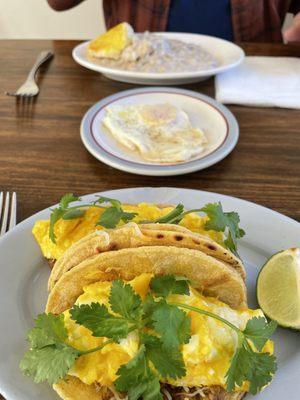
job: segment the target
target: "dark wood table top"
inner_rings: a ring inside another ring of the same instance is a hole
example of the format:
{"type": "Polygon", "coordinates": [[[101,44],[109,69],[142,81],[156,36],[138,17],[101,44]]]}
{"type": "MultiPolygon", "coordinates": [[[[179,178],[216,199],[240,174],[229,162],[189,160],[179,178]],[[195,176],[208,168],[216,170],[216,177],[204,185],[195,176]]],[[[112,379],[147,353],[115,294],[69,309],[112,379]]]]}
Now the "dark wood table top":
{"type": "MultiPolygon", "coordinates": [[[[16,191],[18,196],[18,222],[34,213],[57,202],[61,195],[67,192],[82,194],[117,188],[144,186],[166,186],[190,188],[213,191],[253,201],[285,214],[295,219],[300,219],[300,114],[299,110],[234,106],[228,106],[236,117],[240,126],[240,139],[235,149],[226,159],[207,169],[187,175],[171,177],[147,177],[126,173],[112,168],[96,160],[82,145],[79,134],[80,121],[86,111],[97,101],[111,94],[134,87],[134,85],[110,81],[97,73],[86,69],[76,64],[71,57],[72,48],[79,42],[71,41],[24,41],[2,41],[0,48],[0,92],[0,190],[16,191]],[[25,104],[3,94],[5,90],[12,91],[21,84],[39,52],[44,49],[52,49],[55,53],[55,57],[39,74],[40,93],[35,102],[25,104]]],[[[300,45],[262,44],[244,44],[243,48],[251,55],[300,56],[300,45]]],[[[214,80],[209,80],[183,87],[214,96],[214,80]]]]}
{"type": "MultiPolygon", "coordinates": [[[[103,98],[114,93],[134,87],[133,85],[111,81],[94,72],[82,68],[72,60],[71,52],[77,41],[2,41],[0,47],[0,119],[0,190],[16,191],[18,195],[18,221],[58,201],[62,194],[69,192],[84,194],[118,188],[144,186],[172,186],[213,191],[238,197],[262,204],[296,219],[300,220],[300,114],[299,110],[229,106],[230,110],[235,114],[240,126],[240,139],[236,148],[227,158],[208,169],[187,175],[175,177],[145,177],[122,172],[107,166],[98,161],[86,151],[79,138],[79,129],[81,118],[91,105],[103,98]],[[40,93],[36,101],[27,105],[3,94],[5,90],[12,91],[22,83],[37,54],[43,49],[53,49],[56,57],[39,75],[40,93]]],[[[300,56],[300,45],[262,44],[244,44],[243,47],[249,55],[300,56]]],[[[185,85],[186,88],[214,96],[214,83],[211,79],[197,84],[185,85]]]]}

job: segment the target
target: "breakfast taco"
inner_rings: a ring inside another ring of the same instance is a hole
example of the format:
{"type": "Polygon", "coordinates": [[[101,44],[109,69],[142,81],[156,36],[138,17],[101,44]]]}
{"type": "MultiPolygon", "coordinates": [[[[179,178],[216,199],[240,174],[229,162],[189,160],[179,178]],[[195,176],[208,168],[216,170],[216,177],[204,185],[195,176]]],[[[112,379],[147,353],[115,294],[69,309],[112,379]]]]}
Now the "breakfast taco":
{"type": "Polygon", "coordinates": [[[45,257],[54,267],[49,282],[50,291],[62,274],[81,262],[102,252],[145,246],[173,246],[197,250],[213,257],[239,272],[244,280],[245,274],[243,265],[237,253],[236,240],[244,235],[243,230],[238,227],[239,219],[238,214],[234,212],[224,212],[220,203],[209,204],[197,210],[185,210],[183,205],[171,206],[166,206],[144,203],[134,205],[122,204],[117,200],[104,197],[100,197],[91,204],[69,205],[80,198],[68,193],[61,200],[58,208],[53,209],[49,221],[37,221],[34,226],[33,233],[45,257]],[[103,203],[111,204],[104,208],[103,203]]]}
{"type": "Polygon", "coordinates": [[[275,371],[275,359],[273,355],[273,344],[269,339],[275,328],[274,323],[268,323],[260,310],[248,309],[245,284],[239,272],[225,263],[201,251],[182,247],[152,245],[103,252],[88,258],[61,275],[49,295],[45,314],[38,316],[35,327],[27,334],[31,349],[25,354],[20,367],[26,375],[33,376],[36,382],[47,380],[64,400],[91,399],[166,400],[192,398],[210,400],[240,400],[246,392],[256,393],[270,382],[275,371]]]}
{"type": "MultiPolygon", "coordinates": [[[[79,198],[71,194],[67,194],[61,198],[58,208],[54,208],[49,220],[38,220],[34,225],[32,232],[41,249],[42,253],[52,267],[57,260],[69,249],[71,245],[77,242],[89,234],[94,233],[96,229],[100,231],[106,228],[114,228],[131,221],[138,223],[146,221],[150,223],[159,222],[169,223],[171,213],[178,209],[174,206],[160,205],[143,202],[136,204],[123,204],[114,199],[109,199],[101,197],[98,201],[103,199],[107,200],[108,207],[94,202],[87,204],[77,206],[73,206],[73,201],[80,200],[79,198]],[[68,197],[73,200],[66,206],[65,198],[68,197]],[[119,206],[108,206],[111,201],[119,206]],[[119,210],[123,211],[121,220],[119,210]]],[[[223,242],[223,234],[214,229],[209,230],[205,229],[206,217],[195,213],[189,213],[184,216],[180,222],[180,226],[176,224],[172,223],[174,229],[184,227],[207,238],[222,244],[223,242]]]]}

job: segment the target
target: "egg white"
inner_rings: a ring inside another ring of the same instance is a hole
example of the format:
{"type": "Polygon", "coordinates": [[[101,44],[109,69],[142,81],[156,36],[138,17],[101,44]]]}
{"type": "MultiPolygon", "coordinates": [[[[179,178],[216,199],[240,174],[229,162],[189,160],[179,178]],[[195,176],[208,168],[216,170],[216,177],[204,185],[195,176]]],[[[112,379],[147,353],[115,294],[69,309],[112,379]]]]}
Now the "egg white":
{"type": "Polygon", "coordinates": [[[203,151],[207,142],[204,133],[198,128],[193,127],[186,112],[176,106],[166,103],[161,104],[144,104],[124,106],[119,105],[107,107],[102,123],[109,131],[118,142],[132,151],[138,152],[144,159],[152,162],[167,163],[187,161],[201,154],[203,151]]]}

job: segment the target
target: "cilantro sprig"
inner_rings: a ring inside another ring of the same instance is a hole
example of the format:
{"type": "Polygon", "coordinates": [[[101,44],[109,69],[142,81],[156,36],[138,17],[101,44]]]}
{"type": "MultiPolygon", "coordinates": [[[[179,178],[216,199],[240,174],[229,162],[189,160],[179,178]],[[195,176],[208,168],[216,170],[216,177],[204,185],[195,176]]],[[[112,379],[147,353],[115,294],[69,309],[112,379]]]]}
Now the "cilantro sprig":
{"type": "Polygon", "coordinates": [[[205,230],[212,230],[225,233],[226,238],[224,242],[226,248],[239,257],[237,250],[237,240],[245,235],[245,231],[239,227],[240,218],[237,212],[224,212],[221,203],[217,202],[218,203],[209,203],[201,208],[184,211],[184,207],[182,204],[178,204],[171,212],[162,217],[154,221],[157,223],[163,223],[178,224],[187,215],[191,213],[201,212],[206,214],[209,218],[205,224],[205,230]]]}
{"type": "Polygon", "coordinates": [[[87,204],[83,204],[72,206],[70,204],[76,201],[77,202],[81,200],[81,198],[70,193],[66,193],[61,199],[57,208],[51,209],[49,232],[49,237],[53,243],[56,243],[56,236],[54,230],[55,225],[60,219],[67,220],[71,220],[83,217],[87,209],[91,206],[101,208],[100,204],[110,204],[110,206],[105,208],[95,226],[100,225],[106,228],[114,228],[120,221],[127,222],[133,219],[138,214],[123,211],[121,202],[117,200],[101,196],[97,196],[97,198],[94,202],[87,204]]]}
{"type": "MultiPolygon", "coordinates": [[[[139,214],[132,212],[127,212],[123,210],[122,203],[118,200],[102,196],[97,196],[97,200],[88,204],[72,205],[70,204],[76,201],[80,201],[82,199],[70,193],[68,193],[61,198],[58,207],[51,210],[50,220],[49,235],[52,242],[56,244],[56,236],[54,230],[55,225],[60,219],[67,220],[71,220],[83,217],[88,207],[96,207],[103,208],[103,205],[108,204],[95,225],[110,229],[115,228],[121,221],[125,223],[131,220],[139,214]]],[[[198,209],[186,210],[183,204],[179,204],[167,214],[153,221],[140,221],[144,223],[150,222],[161,223],[179,224],[182,219],[188,214],[198,212],[206,214],[209,218],[204,227],[207,230],[212,230],[225,233],[226,238],[224,242],[225,247],[239,257],[237,250],[237,240],[241,238],[245,235],[245,231],[239,227],[240,218],[236,212],[224,212],[221,203],[208,203],[203,207],[198,209]]]]}
{"type": "Polygon", "coordinates": [[[250,385],[249,390],[251,394],[255,394],[259,391],[272,380],[272,376],[276,371],[277,368],[275,356],[268,353],[261,353],[262,348],[277,328],[277,323],[274,321],[267,322],[264,317],[255,317],[248,321],[245,329],[241,330],[223,318],[210,312],[192,306],[174,303],[176,305],[184,309],[197,312],[206,315],[222,322],[228,326],[236,332],[238,337],[238,345],[233,356],[230,367],[226,374],[226,391],[233,392],[235,385],[239,386],[245,381],[249,381],[250,385]]]}
{"type": "Polygon", "coordinates": [[[20,364],[20,368],[26,376],[31,376],[36,383],[42,382],[47,380],[50,385],[54,384],[60,379],[64,378],[78,357],[91,352],[97,351],[105,346],[109,342],[107,341],[97,348],[86,351],[81,351],[71,346],[66,343],[68,336],[67,330],[64,324],[64,315],[57,316],[50,313],[48,314],[40,314],[35,321],[35,327],[30,330],[27,337],[29,342],[30,348],[25,354],[20,364]]]}
{"type": "Polygon", "coordinates": [[[64,315],[41,314],[35,322],[35,326],[28,334],[30,349],[25,355],[20,365],[25,375],[32,376],[36,382],[47,381],[52,384],[65,377],[78,357],[100,350],[109,343],[117,343],[133,331],[137,333],[140,345],[137,353],[128,363],[121,366],[117,372],[117,378],[114,383],[116,390],[126,393],[129,400],[162,400],[163,396],[160,391],[160,380],[182,378],[186,373],[182,352],[182,345],[189,342],[191,335],[191,320],[187,312],[192,311],[218,320],[235,331],[237,335],[237,346],[226,375],[226,389],[230,392],[245,381],[250,381],[249,391],[254,394],[270,382],[276,370],[276,361],[274,356],[268,353],[260,352],[276,328],[276,323],[272,321],[268,323],[264,317],[255,317],[248,321],[245,329],[241,330],[230,322],[216,314],[189,305],[171,301],[169,296],[173,294],[189,295],[189,282],[184,278],[171,275],[153,277],[150,283],[150,292],[143,301],[130,285],[118,279],[113,281],[109,297],[109,307],[98,303],[75,305],[70,311],[71,319],[90,330],[93,336],[107,338],[101,346],[84,351],[78,350],[67,343],[68,334],[64,324],[64,315]]]}

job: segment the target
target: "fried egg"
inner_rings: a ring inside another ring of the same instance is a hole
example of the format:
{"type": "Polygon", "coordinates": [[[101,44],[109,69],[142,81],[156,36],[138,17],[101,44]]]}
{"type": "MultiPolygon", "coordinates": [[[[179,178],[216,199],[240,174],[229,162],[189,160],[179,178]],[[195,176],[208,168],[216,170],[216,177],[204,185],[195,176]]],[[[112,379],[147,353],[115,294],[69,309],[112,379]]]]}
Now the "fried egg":
{"type": "Polygon", "coordinates": [[[128,23],[124,22],[119,24],[112,28],[102,35],[91,41],[88,46],[88,51],[89,55],[95,57],[99,58],[103,58],[118,59],[124,50],[132,41],[134,34],[133,29],[128,23]]]}
{"type": "MultiPolygon", "coordinates": [[[[226,382],[225,375],[230,365],[231,359],[237,345],[237,334],[230,328],[221,322],[192,311],[188,313],[191,319],[191,337],[189,342],[181,347],[186,369],[186,375],[180,379],[163,381],[173,385],[186,387],[219,385],[225,388],[226,382]]],[[[117,371],[122,364],[126,363],[137,354],[139,346],[139,340],[136,332],[131,332],[127,338],[123,339],[118,343],[109,344],[100,351],[83,356],[76,361],[69,374],[77,377],[86,384],[98,383],[110,387],[117,378],[117,371]]],[[[170,301],[178,302],[200,308],[214,313],[226,319],[243,330],[249,319],[263,315],[262,311],[249,309],[235,310],[215,298],[203,296],[200,292],[190,287],[190,295],[170,295],[170,301]]],[[[68,332],[68,340],[71,345],[81,350],[86,350],[101,345],[105,339],[93,337],[88,329],[78,325],[70,318],[69,311],[64,312],[65,322],[68,332]]],[[[79,296],[76,302],[77,305],[86,304],[97,302],[104,304],[109,308],[109,295],[111,282],[96,282],[84,288],[83,294],[79,296]]],[[[144,299],[149,289],[150,280],[154,276],[148,273],[144,273],[128,282],[139,295],[144,299]]],[[[273,342],[268,341],[262,351],[273,353],[273,342]]],[[[247,390],[249,384],[245,383],[238,390],[247,390]]]]}
{"type": "Polygon", "coordinates": [[[144,159],[151,162],[164,163],[172,163],[183,162],[195,158],[203,152],[207,141],[203,132],[198,128],[192,126],[187,113],[178,107],[168,103],[161,104],[144,104],[124,106],[120,105],[110,106],[106,107],[104,116],[102,123],[119,143],[132,151],[136,152],[144,159]]]}
{"type": "MultiPolygon", "coordinates": [[[[97,230],[101,230],[102,226],[95,226],[105,208],[89,207],[83,217],[72,220],[59,220],[55,225],[56,244],[51,241],[49,237],[49,230],[50,220],[40,220],[35,223],[32,232],[41,249],[44,258],[56,260],[73,244],[85,236],[97,230]]],[[[146,203],[141,203],[137,205],[122,205],[123,209],[128,212],[134,212],[139,214],[132,220],[136,222],[148,220],[153,221],[170,212],[175,207],[167,207],[161,208],[155,205],[146,203]]],[[[221,232],[207,231],[203,228],[208,217],[202,217],[196,214],[187,214],[181,222],[182,225],[192,231],[203,234],[220,243],[222,243],[223,236],[221,232]]]]}

